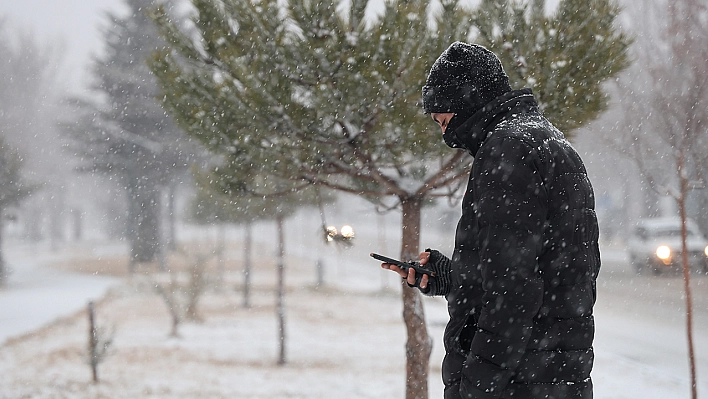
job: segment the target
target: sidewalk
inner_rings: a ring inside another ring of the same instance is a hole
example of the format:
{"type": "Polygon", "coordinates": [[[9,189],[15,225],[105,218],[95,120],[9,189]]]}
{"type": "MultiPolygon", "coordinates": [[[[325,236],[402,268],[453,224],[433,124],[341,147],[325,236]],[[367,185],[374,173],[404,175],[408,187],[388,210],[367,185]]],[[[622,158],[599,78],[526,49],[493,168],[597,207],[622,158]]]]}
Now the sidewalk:
{"type": "Polygon", "coordinates": [[[52,251],[41,245],[12,245],[16,243],[8,242],[4,252],[5,260],[10,273],[5,286],[0,289],[0,345],[4,344],[8,339],[29,333],[61,317],[72,313],[86,306],[89,301],[102,297],[109,288],[120,283],[120,279],[107,277],[84,275],[56,270],[46,267],[49,262],[72,256],[71,250],[52,251]]]}

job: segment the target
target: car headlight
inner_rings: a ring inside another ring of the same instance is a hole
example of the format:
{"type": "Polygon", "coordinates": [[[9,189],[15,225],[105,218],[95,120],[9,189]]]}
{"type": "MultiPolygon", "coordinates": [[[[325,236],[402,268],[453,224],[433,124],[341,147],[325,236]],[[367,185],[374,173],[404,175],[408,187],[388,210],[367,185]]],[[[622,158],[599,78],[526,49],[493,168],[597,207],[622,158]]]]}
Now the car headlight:
{"type": "MultiPolygon", "coordinates": [[[[667,246],[662,245],[657,248],[656,253],[657,257],[662,260],[666,260],[670,259],[671,255],[671,249],[667,246]]],[[[708,247],[706,250],[708,251],[708,247]]]]}
{"type": "Polygon", "coordinates": [[[708,256],[708,246],[706,246],[704,250],[705,255],[708,256]]]}

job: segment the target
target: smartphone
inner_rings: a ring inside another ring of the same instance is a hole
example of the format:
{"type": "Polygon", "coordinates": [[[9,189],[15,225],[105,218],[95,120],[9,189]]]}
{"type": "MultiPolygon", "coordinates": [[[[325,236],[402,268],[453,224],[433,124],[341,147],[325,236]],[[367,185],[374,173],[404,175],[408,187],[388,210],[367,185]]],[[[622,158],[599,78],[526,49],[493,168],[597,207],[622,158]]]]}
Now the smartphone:
{"type": "Polygon", "coordinates": [[[435,273],[429,270],[424,268],[413,262],[404,262],[391,258],[381,255],[374,253],[370,253],[370,256],[373,258],[383,262],[395,265],[407,272],[409,268],[413,268],[417,273],[426,274],[431,277],[435,277],[435,273]]]}

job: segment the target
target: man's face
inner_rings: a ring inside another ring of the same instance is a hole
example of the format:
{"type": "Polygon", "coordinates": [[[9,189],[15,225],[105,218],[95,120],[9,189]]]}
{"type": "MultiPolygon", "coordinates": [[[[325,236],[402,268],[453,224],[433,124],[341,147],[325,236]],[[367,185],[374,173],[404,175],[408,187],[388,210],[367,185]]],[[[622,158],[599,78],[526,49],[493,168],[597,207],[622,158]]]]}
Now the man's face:
{"type": "Polygon", "coordinates": [[[434,121],[441,127],[442,133],[445,133],[445,131],[450,121],[453,117],[456,114],[452,113],[431,113],[431,116],[434,121]]]}

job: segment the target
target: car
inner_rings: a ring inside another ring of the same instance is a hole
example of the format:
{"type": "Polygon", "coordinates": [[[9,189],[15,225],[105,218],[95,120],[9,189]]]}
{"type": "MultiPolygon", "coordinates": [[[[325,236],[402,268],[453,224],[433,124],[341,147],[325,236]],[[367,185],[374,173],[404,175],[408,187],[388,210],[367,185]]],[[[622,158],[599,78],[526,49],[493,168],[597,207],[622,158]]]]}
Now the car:
{"type": "MultiPolygon", "coordinates": [[[[662,218],[647,218],[639,220],[632,232],[628,241],[628,250],[630,259],[634,269],[639,275],[647,271],[657,274],[682,271],[681,218],[665,217],[662,218]]],[[[702,234],[695,223],[691,220],[687,220],[687,239],[686,244],[691,272],[708,273],[708,241],[702,234]]]]}

